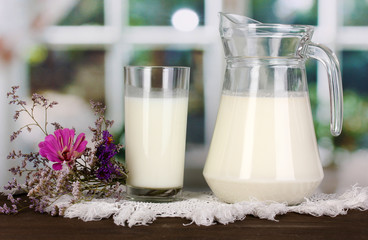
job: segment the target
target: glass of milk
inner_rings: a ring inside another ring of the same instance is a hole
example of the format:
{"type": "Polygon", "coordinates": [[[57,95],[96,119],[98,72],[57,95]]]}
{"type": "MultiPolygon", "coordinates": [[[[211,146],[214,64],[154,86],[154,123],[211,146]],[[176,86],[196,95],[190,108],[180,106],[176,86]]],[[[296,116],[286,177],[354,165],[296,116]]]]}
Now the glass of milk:
{"type": "Polygon", "coordinates": [[[127,187],[127,197],[132,200],[162,202],[172,201],[180,199],[180,195],[183,183],[188,101],[190,68],[186,67],[168,66],[125,66],[125,73],[125,137],[126,163],[128,172],[127,187]]]}

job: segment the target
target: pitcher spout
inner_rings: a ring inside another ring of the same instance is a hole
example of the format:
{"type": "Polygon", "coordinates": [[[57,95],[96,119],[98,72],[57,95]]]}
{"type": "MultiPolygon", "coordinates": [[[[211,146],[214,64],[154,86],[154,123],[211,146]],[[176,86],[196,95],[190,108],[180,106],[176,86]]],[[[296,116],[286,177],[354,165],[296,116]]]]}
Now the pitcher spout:
{"type": "Polygon", "coordinates": [[[234,29],[239,29],[235,31],[242,31],[241,29],[247,28],[250,25],[258,24],[262,24],[262,23],[256,20],[252,19],[248,17],[235,14],[227,13],[220,12],[219,15],[220,20],[219,29],[221,37],[231,38],[232,37],[234,33],[234,29]]]}
{"type": "Polygon", "coordinates": [[[301,25],[265,24],[245,16],[219,12],[220,22],[219,29],[222,40],[226,58],[228,59],[239,58],[280,58],[304,58],[305,56],[306,47],[312,37],[313,31],[313,26],[301,25]]]}
{"type": "Polygon", "coordinates": [[[220,29],[224,27],[231,27],[235,25],[239,26],[241,25],[245,26],[249,24],[262,24],[262,23],[256,20],[252,19],[248,17],[235,14],[219,12],[220,20],[220,29]]]}

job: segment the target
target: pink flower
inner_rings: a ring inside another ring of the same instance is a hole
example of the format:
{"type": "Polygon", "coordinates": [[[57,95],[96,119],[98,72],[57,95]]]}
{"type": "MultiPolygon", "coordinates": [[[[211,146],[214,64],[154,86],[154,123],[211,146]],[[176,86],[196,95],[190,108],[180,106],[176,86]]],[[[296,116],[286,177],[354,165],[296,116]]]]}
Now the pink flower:
{"type": "Polygon", "coordinates": [[[64,162],[70,167],[74,164],[75,159],[81,156],[85,149],[86,149],[87,141],[85,141],[85,134],[83,133],[79,134],[75,142],[74,141],[75,131],[72,129],[68,129],[66,128],[57,130],[52,134],[46,136],[45,141],[39,143],[40,152],[39,152],[41,156],[46,158],[50,161],[55,162],[52,166],[54,170],[61,170],[64,162]]]}

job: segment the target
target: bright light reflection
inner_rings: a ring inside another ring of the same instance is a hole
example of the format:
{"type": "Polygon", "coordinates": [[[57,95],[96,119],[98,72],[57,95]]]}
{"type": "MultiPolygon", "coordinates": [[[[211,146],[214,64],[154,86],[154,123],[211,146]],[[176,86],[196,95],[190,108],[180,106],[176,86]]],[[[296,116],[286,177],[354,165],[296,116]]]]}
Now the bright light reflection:
{"type": "Polygon", "coordinates": [[[174,27],[180,31],[191,31],[195,29],[198,25],[199,23],[199,19],[197,14],[193,10],[187,9],[178,9],[173,15],[171,19],[171,22],[174,27]]]}

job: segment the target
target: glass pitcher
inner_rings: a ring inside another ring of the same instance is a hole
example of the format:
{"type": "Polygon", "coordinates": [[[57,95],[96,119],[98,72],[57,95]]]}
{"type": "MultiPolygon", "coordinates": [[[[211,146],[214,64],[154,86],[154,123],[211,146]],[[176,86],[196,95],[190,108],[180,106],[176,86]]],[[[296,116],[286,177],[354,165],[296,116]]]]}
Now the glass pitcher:
{"type": "Polygon", "coordinates": [[[339,136],[342,126],[342,90],[341,75],[337,58],[327,47],[310,41],[313,33],[313,26],[297,25],[263,24],[240,15],[220,13],[220,31],[227,63],[220,105],[214,132],[203,173],[208,185],[217,197],[226,202],[231,203],[255,199],[260,200],[269,200],[291,204],[297,204],[313,193],[323,179],[323,171],[320,160],[312,118],[305,68],[305,61],[311,57],[321,61],[326,68],[329,80],[331,115],[331,132],[333,136],[339,136]]]}

